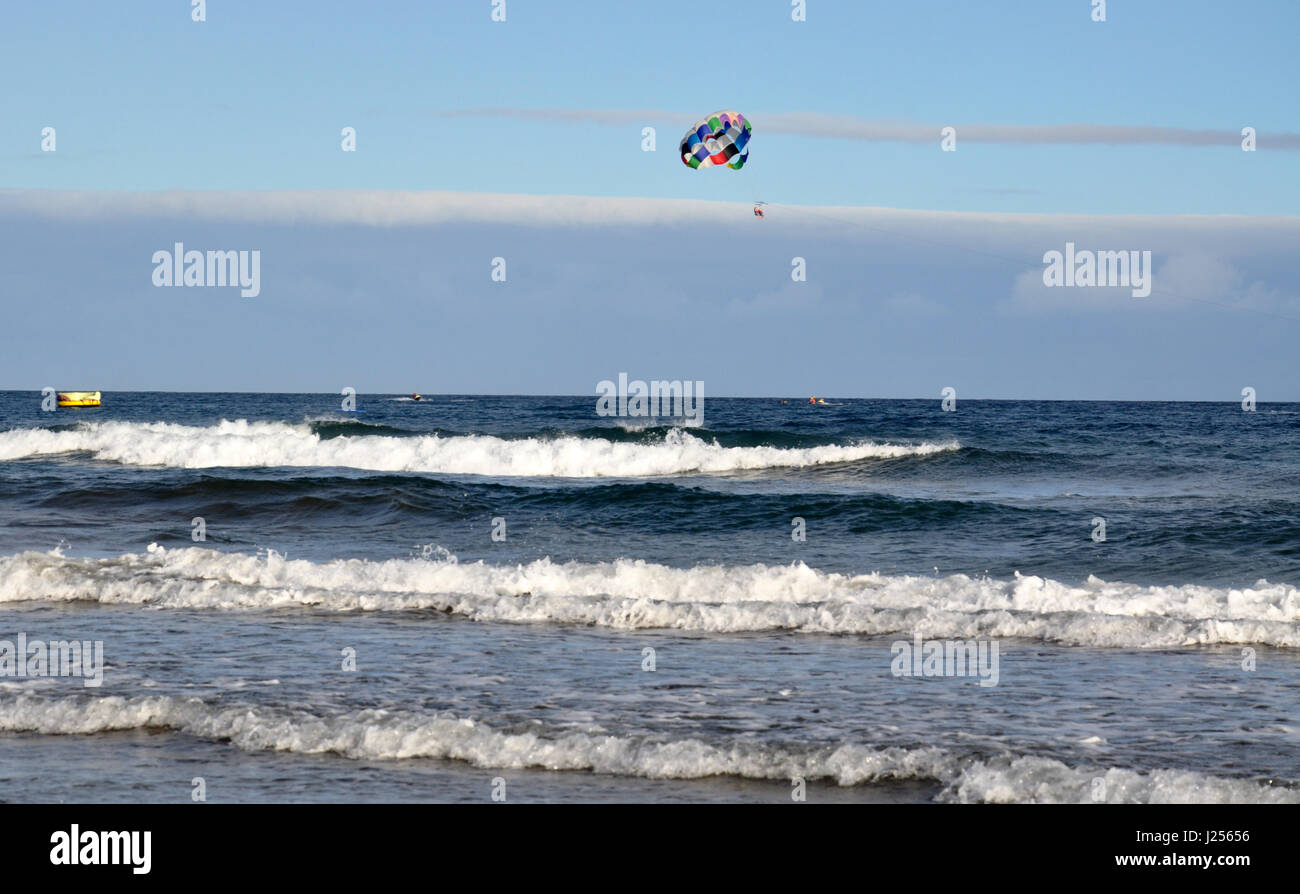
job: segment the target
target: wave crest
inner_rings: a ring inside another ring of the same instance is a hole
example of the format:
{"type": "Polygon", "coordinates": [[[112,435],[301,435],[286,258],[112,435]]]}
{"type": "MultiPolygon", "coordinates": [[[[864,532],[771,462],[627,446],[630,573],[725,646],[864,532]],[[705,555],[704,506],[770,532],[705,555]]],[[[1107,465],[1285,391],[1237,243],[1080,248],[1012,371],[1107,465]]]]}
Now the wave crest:
{"type": "Polygon", "coordinates": [[[943,784],[938,800],[969,802],[1092,802],[1093,779],[1105,778],[1108,801],[1164,803],[1300,803],[1300,791],[1289,785],[1266,785],[1254,780],[1218,778],[1187,771],[1157,770],[1145,775],[1128,769],[1073,768],[1053,759],[1007,755],[979,760],[934,747],[873,747],[857,744],[815,746],[747,740],[712,743],[694,739],[661,740],[643,736],[599,734],[531,724],[505,729],[449,714],[407,714],[375,709],[328,716],[248,705],[214,707],[199,699],[164,696],[47,699],[24,694],[0,700],[0,730],[66,735],[138,729],[167,729],[215,741],[228,741],[242,750],[326,754],[362,760],[450,759],[481,768],[567,770],[661,779],[699,779],[715,775],[767,780],[828,779],[844,787],[886,780],[931,779],[943,784]]]}
{"type": "Polygon", "coordinates": [[[168,549],[152,544],[145,553],[98,560],[31,552],[0,558],[0,601],[79,600],[193,609],[273,609],[308,605],[334,611],[441,611],[480,621],[566,623],[625,629],[676,629],[720,633],[780,630],[857,635],[918,634],[926,638],[1016,637],[1098,647],[1164,648],[1203,644],[1259,644],[1300,649],[1300,589],[1261,581],[1250,587],[1223,589],[1199,585],[1147,586],[1091,578],[1079,585],[1019,574],[1005,581],[965,576],[849,575],[819,571],[803,564],[672,567],[630,558],[597,563],[540,561],[516,565],[464,563],[443,549],[421,559],[307,561],[287,559],[271,551],[264,557],[193,547],[168,549]]]}
{"type": "Polygon", "coordinates": [[[719,473],[770,468],[798,468],[830,464],[925,455],[959,449],[959,443],[905,445],[868,442],[795,448],[764,446],[727,447],[679,429],[669,430],[658,443],[616,442],[601,438],[571,436],[510,439],[487,435],[422,435],[399,437],[380,434],[341,434],[324,438],[312,425],[225,419],[217,425],[202,427],[169,423],[99,422],[83,423],[71,430],[32,428],[0,432],[0,461],[82,452],[101,460],[129,465],[186,468],[241,467],[346,467],[376,471],[457,474],[511,477],[655,477],[697,473],[719,473]]]}

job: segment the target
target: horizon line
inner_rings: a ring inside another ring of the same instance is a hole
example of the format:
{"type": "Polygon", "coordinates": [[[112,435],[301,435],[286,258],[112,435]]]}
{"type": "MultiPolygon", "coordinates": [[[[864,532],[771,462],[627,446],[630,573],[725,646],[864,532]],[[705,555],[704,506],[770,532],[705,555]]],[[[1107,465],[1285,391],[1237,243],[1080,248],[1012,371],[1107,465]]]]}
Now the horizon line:
{"type": "MultiPolygon", "coordinates": [[[[1216,403],[1241,404],[1241,398],[1225,399],[1187,398],[1080,398],[962,397],[958,395],[957,402],[1060,402],[1079,403],[1084,402],[1107,403],[1216,403]]],[[[341,396],[341,392],[325,391],[243,391],[156,389],[68,389],[60,391],[98,391],[102,394],[151,394],[252,395],[256,396],[277,395],[341,396]]],[[[402,397],[417,393],[424,399],[434,397],[525,397],[586,399],[600,396],[600,392],[577,394],[505,392],[453,392],[357,391],[356,396],[395,396],[402,397]]],[[[942,401],[942,395],[921,397],[867,397],[836,395],[816,395],[827,400],[877,401],[942,401]]],[[[703,400],[805,400],[800,396],[760,395],[727,395],[706,395],[703,400]]],[[[0,388],[0,394],[42,394],[41,389],[0,388]]],[[[1257,397],[1255,405],[1300,403],[1300,398],[1293,400],[1262,400],[1257,397]]],[[[62,408],[67,409],[103,409],[97,408],[62,408]]]]}

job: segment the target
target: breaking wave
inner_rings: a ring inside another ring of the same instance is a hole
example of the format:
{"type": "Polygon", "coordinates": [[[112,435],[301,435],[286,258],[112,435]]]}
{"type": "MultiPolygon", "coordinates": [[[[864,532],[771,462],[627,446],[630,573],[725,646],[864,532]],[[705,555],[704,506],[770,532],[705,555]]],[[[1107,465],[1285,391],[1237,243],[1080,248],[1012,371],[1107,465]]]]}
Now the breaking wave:
{"type": "Polygon", "coordinates": [[[273,552],[259,556],[194,547],[167,549],[152,543],[146,552],[100,559],[31,552],[0,558],[0,603],[39,600],[132,604],[164,608],[258,610],[307,606],[332,611],[440,611],[478,621],[561,623],[625,629],[672,629],[720,633],[780,630],[833,634],[879,635],[904,632],[931,638],[1015,637],[1097,647],[1162,648],[1207,644],[1258,644],[1300,649],[1300,589],[1261,580],[1249,587],[1221,588],[1199,585],[1148,586],[1090,578],[1076,585],[1019,573],[1009,580],[953,575],[944,577],[826,573],[801,564],[674,567],[632,559],[592,563],[541,560],[515,565],[463,563],[445,550],[432,550],[429,558],[315,561],[287,559],[273,552]]]}
{"type": "Polygon", "coordinates": [[[0,432],[0,461],[87,452],[99,460],[137,466],[188,468],[239,467],[344,467],[380,471],[531,477],[651,477],[698,473],[721,473],[769,468],[794,468],[925,455],[960,449],[960,444],[829,444],[796,448],[765,446],[725,446],[679,429],[670,430],[654,443],[634,443],[568,435],[511,439],[487,435],[414,435],[357,434],[325,437],[313,425],[222,420],[219,424],[203,427],[164,423],[102,422],[82,423],[71,429],[27,428],[0,432]]]}
{"type": "Polygon", "coordinates": [[[688,780],[722,775],[768,780],[825,779],[845,787],[889,780],[935,780],[943,786],[936,799],[963,802],[1093,802],[1097,778],[1104,778],[1107,801],[1153,803],[1300,803],[1300,790],[1287,783],[1271,785],[1261,780],[1221,778],[1188,771],[1073,767],[1052,759],[1011,755],[978,758],[935,747],[877,747],[855,744],[813,746],[746,739],[720,742],[604,734],[527,724],[504,728],[450,714],[413,714],[374,709],[330,716],[243,704],[218,708],[199,699],[166,696],[71,698],[47,698],[24,694],[0,699],[0,731],[74,735],[138,729],[164,729],[214,741],[226,741],[243,750],[335,755],[360,760],[440,759],[460,761],[479,768],[587,771],[611,775],[688,780]]]}

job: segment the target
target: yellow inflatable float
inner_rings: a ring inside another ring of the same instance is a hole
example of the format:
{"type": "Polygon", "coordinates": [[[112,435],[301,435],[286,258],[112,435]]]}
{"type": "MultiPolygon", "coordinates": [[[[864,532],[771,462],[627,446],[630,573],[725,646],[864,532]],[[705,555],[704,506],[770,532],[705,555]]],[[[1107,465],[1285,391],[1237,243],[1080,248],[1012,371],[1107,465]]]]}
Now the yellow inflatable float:
{"type": "Polygon", "coordinates": [[[101,405],[101,393],[97,391],[70,391],[57,393],[57,403],[59,407],[97,407],[101,405]]]}

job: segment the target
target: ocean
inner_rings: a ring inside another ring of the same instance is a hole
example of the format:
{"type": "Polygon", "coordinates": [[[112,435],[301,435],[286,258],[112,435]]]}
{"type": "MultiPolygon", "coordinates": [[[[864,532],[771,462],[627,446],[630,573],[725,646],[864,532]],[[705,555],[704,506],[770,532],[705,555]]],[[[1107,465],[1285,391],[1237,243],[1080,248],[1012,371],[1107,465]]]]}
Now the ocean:
{"type": "Polygon", "coordinates": [[[365,802],[707,802],[1300,802],[1300,404],[1080,402],[897,400],[705,399],[703,424],[597,415],[595,397],[357,395],[357,413],[341,412],[341,395],[105,392],[102,408],[44,412],[39,392],[0,392],[0,800],[23,802],[365,802]],[[87,661],[33,663],[29,645],[76,642],[87,661]]]}

